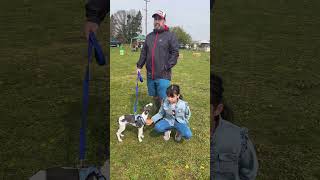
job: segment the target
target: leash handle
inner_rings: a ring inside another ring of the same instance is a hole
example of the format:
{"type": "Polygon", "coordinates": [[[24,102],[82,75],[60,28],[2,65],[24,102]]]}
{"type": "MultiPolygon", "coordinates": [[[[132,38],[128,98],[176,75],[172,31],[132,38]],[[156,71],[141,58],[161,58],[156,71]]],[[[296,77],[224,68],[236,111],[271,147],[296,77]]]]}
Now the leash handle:
{"type": "Polygon", "coordinates": [[[143,82],[143,79],[140,72],[138,72],[137,79],[138,80],[141,82],[143,82]]]}
{"type": "Polygon", "coordinates": [[[89,35],[89,41],[94,49],[95,56],[96,62],[100,65],[105,65],[106,63],[105,57],[103,53],[102,49],[97,39],[96,38],[95,34],[92,32],[90,32],[89,35]]]}
{"type": "Polygon", "coordinates": [[[139,89],[138,84],[139,80],[142,84],[143,80],[143,79],[140,72],[138,72],[136,82],[136,98],[134,106],[134,114],[136,114],[137,110],[138,97],[138,93],[139,89]]]}
{"type": "Polygon", "coordinates": [[[80,165],[84,167],[84,163],[86,151],[86,137],[87,117],[88,112],[89,94],[89,89],[90,69],[90,63],[92,62],[93,50],[94,49],[96,60],[99,65],[104,65],[105,63],[105,59],[101,48],[93,32],[89,32],[88,47],[88,58],[87,63],[86,70],[83,82],[83,88],[82,109],[82,115],[80,133],[79,154],[80,165]]]}

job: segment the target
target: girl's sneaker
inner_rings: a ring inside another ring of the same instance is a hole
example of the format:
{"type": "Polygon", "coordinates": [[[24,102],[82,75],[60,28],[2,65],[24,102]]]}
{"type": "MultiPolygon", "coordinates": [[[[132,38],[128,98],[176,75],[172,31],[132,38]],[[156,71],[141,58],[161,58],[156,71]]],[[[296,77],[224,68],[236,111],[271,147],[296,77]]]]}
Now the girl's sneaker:
{"type": "Polygon", "coordinates": [[[177,141],[181,141],[182,137],[182,135],[177,131],[176,130],[175,139],[177,141]]]}
{"type": "Polygon", "coordinates": [[[163,137],[165,141],[168,141],[170,138],[171,130],[169,130],[165,132],[163,137]]]}

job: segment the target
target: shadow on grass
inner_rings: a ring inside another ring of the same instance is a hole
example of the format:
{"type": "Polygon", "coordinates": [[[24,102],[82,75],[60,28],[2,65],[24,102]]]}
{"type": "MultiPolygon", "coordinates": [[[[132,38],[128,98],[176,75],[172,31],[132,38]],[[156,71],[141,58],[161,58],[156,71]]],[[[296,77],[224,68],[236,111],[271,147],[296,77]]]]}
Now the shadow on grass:
{"type": "Polygon", "coordinates": [[[153,124],[150,128],[152,128],[149,133],[149,136],[155,138],[159,138],[157,137],[163,136],[163,133],[158,133],[160,132],[155,131],[154,126],[153,124]]]}
{"type": "MultiPolygon", "coordinates": [[[[165,134],[164,133],[160,133],[154,130],[154,125],[149,128],[152,128],[149,133],[149,136],[155,138],[161,137],[165,134]]],[[[174,136],[176,133],[176,129],[171,129],[171,136],[170,141],[172,137],[173,139],[174,137],[174,136]]],[[[183,137],[181,141],[173,141],[176,143],[184,143],[182,142],[186,141],[183,137]]]]}

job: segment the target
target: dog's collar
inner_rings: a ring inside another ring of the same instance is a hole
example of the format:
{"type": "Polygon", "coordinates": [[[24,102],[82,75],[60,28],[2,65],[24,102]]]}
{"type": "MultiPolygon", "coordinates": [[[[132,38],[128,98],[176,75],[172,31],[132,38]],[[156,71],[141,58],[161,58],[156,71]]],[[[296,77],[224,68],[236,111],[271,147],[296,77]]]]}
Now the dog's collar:
{"type": "Polygon", "coordinates": [[[141,120],[145,121],[142,115],[141,114],[137,114],[139,115],[136,115],[135,120],[141,119],[141,120]]]}
{"type": "Polygon", "coordinates": [[[135,124],[139,127],[140,127],[146,124],[146,120],[140,115],[136,115],[135,118],[135,124]]]}

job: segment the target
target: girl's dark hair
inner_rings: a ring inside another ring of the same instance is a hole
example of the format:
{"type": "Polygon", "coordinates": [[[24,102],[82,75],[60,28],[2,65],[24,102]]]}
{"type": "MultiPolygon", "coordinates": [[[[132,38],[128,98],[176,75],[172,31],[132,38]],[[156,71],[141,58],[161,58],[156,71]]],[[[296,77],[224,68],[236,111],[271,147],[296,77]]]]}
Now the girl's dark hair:
{"type": "Polygon", "coordinates": [[[169,86],[166,91],[166,95],[169,97],[174,97],[174,95],[180,95],[179,99],[183,100],[182,99],[182,95],[180,93],[180,87],[178,86],[179,85],[173,84],[169,86]]]}
{"type": "Polygon", "coordinates": [[[224,104],[224,108],[221,114],[222,118],[228,120],[228,121],[232,121],[233,119],[233,113],[232,109],[227,106],[224,100],[223,95],[224,90],[223,86],[223,82],[221,78],[213,73],[211,73],[210,82],[211,95],[210,96],[210,104],[211,104],[215,107],[220,104],[224,104]]]}

